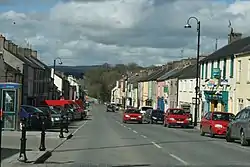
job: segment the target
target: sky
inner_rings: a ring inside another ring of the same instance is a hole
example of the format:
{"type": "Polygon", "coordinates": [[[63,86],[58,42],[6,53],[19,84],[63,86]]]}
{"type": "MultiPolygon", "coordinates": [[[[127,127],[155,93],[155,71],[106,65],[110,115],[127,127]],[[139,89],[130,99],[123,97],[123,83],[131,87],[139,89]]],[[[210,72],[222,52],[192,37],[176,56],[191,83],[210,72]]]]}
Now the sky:
{"type": "Polygon", "coordinates": [[[244,37],[250,36],[250,0],[141,0],[0,0],[0,20],[1,22],[0,31],[6,38],[23,47],[29,43],[33,49],[38,51],[40,59],[49,65],[53,64],[53,59],[57,57],[61,57],[64,65],[92,65],[108,63],[111,64],[125,64],[133,62],[143,66],[167,64],[167,62],[196,56],[197,39],[196,20],[189,21],[193,28],[189,29],[184,28],[188,18],[192,16],[197,17],[201,23],[201,54],[208,55],[215,51],[216,39],[218,39],[218,48],[227,44],[227,36],[230,30],[228,26],[230,20],[235,32],[242,32],[244,37]]]}

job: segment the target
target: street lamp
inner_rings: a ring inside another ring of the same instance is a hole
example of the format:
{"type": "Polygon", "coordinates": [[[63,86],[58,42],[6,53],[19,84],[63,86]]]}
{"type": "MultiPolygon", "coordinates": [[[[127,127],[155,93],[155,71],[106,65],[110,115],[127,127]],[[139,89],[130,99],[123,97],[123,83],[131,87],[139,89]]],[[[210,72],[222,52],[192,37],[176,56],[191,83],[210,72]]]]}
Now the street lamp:
{"type": "Polygon", "coordinates": [[[53,82],[52,93],[52,97],[55,101],[55,89],[54,91],[55,87],[55,82],[54,84],[55,80],[55,73],[56,63],[58,59],[58,64],[61,65],[62,65],[62,61],[60,57],[58,57],[54,59],[53,70],[53,82]]]}
{"type": "Polygon", "coordinates": [[[199,89],[199,60],[200,54],[199,56],[200,48],[200,21],[195,17],[191,17],[187,20],[187,24],[183,27],[186,28],[192,28],[192,26],[190,24],[190,20],[193,19],[197,21],[197,39],[198,37],[197,46],[197,52],[196,69],[196,80],[195,95],[196,93],[195,98],[195,105],[194,122],[194,126],[197,126],[197,119],[199,107],[198,108],[199,103],[198,105],[199,89]]]}

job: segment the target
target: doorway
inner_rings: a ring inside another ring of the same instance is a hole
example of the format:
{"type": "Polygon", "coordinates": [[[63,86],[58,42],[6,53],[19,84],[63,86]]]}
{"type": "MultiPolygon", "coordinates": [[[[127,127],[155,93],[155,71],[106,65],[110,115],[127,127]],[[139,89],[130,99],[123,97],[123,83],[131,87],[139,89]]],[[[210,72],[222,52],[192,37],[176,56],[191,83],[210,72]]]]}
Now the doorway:
{"type": "Polygon", "coordinates": [[[211,100],[211,112],[213,112],[218,111],[218,100],[211,100]]]}

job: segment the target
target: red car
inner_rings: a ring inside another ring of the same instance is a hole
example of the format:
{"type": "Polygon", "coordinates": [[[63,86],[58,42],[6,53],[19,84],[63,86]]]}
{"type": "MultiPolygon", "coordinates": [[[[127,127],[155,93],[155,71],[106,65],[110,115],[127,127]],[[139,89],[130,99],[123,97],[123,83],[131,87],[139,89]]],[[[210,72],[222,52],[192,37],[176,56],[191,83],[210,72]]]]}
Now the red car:
{"type": "Polygon", "coordinates": [[[216,135],[221,135],[225,136],[226,135],[227,127],[229,123],[235,116],[234,114],[225,112],[207,112],[202,118],[200,126],[200,133],[203,137],[206,133],[210,134],[211,137],[213,137],[216,135]]]}
{"type": "Polygon", "coordinates": [[[178,126],[185,127],[190,127],[188,126],[192,125],[192,115],[190,113],[184,112],[186,111],[180,108],[169,108],[166,112],[164,118],[164,124],[163,122],[164,127],[178,126]]]}
{"type": "Polygon", "coordinates": [[[123,115],[123,121],[124,123],[131,122],[137,122],[141,124],[142,124],[142,113],[141,115],[140,110],[131,108],[126,110],[125,111],[123,115]]]}

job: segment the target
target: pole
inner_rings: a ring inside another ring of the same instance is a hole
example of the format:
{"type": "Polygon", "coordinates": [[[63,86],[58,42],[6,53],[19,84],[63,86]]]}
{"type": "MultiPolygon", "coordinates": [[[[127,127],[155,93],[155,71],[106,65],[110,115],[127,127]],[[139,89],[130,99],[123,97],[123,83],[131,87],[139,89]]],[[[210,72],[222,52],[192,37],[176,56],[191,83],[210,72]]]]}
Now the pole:
{"type": "Polygon", "coordinates": [[[22,133],[20,141],[21,140],[20,150],[19,161],[24,162],[28,161],[27,160],[26,151],[26,139],[27,141],[26,136],[26,118],[23,118],[22,121],[22,126],[21,124],[22,128],[22,133]]]}
{"type": "Polygon", "coordinates": [[[45,134],[46,136],[45,129],[45,119],[44,121],[45,118],[40,117],[42,125],[41,129],[42,127],[41,132],[41,138],[39,150],[41,151],[45,151],[46,150],[45,143],[45,134]]]}
{"type": "Polygon", "coordinates": [[[55,87],[55,80],[54,82],[55,78],[55,71],[56,63],[56,59],[54,59],[53,68],[53,80],[52,93],[52,99],[55,100],[55,91],[54,93],[55,89],[54,91],[55,87]]]}
{"type": "Polygon", "coordinates": [[[197,46],[197,55],[196,70],[196,84],[195,91],[196,95],[195,99],[196,97],[195,102],[195,109],[194,122],[194,126],[197,126],[197,120],[199,108],[198,106],[199,101],[198,97],[199,99],[199,62],[200,54],[199,56],[200,52],[199,54],[200,50],[200,21],[198,21],[197,24],[198,39],[197,46]]]}

